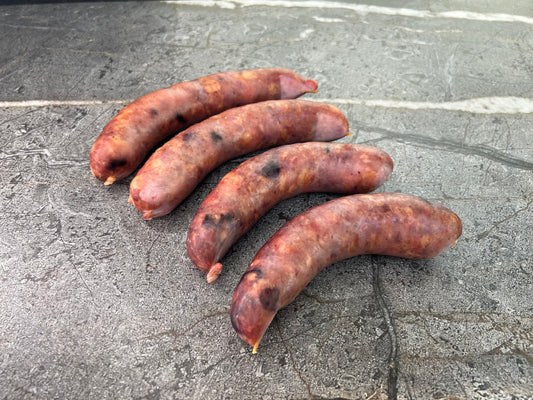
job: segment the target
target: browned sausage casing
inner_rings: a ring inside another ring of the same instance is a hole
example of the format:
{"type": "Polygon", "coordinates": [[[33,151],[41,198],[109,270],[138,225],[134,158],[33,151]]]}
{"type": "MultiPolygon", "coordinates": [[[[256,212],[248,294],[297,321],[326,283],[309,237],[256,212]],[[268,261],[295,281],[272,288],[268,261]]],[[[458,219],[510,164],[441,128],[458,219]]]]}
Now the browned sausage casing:
{"type": "Polygon", "coordinates": [[[212,283],[218,276],[223,265],[218,262],[233,244],[254,225],[257,220],[278,202],[304,192],[363,193],[373,191],[389,178],[393,168],[393,162],[389,155],[375,147],[352,144],[310,142],[283,146],[265,152],[249,159],[227,174],[205,199],[196,214],[189,228],[187,239],[187,250],[190,258],[199,269],[208,272],[207,281],[212,283]]]}
{"type": "Polygon", "coordinates": [[[149,219],[167,214],[185,199],[208,173],[227,160],[253,151],[290,143],[310,141],[327,141],[340,138],[348,134],[348,123],[342,112],[336,107],[323,103],[300,100],[272,100],[234,108],[212,117],[187,129],[154,152],[130,184],[130,199],[138,210],[142,212],[145,219],[149,219]]]}
{"type": "Polygon", "coordinates": [[[419,259],[435,257],[454,244],[462,232],[462,223],[457,215],[443,206],[431,204],[415,196],[393,193],[375,193],[342,197],[312,208],[289,221],[259,250],[235,290],[230,311],[232,324],[239,336],[256,350],[262,337],[277,311],[290,303],[323,268],[337,261],[362,254],[377,254],[419,259]]]}
{"type": "Polygon", "coordinates": [[[152,148],[168,137],[204,119],[236,106],[272,99],[289,99],[298,97],[307,92],[316,92],[317,84],[314,80],[306,80],[292,71],[285,69],[273,68],[265,69],[221,72],[190,81],[183,82],[145,95],[123,108],[105,127],[96,140],[90,154],[90,162],[91,170],[95,177],[109,184],[130,174],[138,167],[152,148]]]}

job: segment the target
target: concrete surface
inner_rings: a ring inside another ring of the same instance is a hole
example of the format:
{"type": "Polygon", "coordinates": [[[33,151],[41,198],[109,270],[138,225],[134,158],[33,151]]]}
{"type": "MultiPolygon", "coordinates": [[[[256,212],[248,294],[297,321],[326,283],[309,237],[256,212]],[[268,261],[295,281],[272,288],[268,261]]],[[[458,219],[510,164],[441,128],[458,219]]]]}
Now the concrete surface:
{"type": "Polygon", "coordinates": [[[269,1],[65,3],[0,6],[0,285],[0,399],[63,399],[522,399],[533,398],[533,175],[533,8],[529,0],[484,2],[450,0],[445,2],[376,0],[363,3],[342,0],[338,2],[269,1]],[[225,272],[212,286],[186,257],[186,229],[202,199],[223,175],[245,158],[233,161],[214,171],[172,215],[146,222],[127,201],[129,179],[106,188],[89,173],[89,148],[107,121],[128,101],[154,89],[222,70],[283,66],[319,81],[319,94],[305,96],[340,106],[350,121],[354,142],[376,145],[390,153],[396,164],[392,179],[378,190],[411,193],[444,204],[462,216],[465,232],[457,245],[434,260],[416,261],[364,255],[325,269],[290,306],[279,312],[255,356],[233,331],[228,314],[233,289],[257,250],[287,219],[334,196],[326,194],[304,195],[276,206],[224,257],[225,272]]]}

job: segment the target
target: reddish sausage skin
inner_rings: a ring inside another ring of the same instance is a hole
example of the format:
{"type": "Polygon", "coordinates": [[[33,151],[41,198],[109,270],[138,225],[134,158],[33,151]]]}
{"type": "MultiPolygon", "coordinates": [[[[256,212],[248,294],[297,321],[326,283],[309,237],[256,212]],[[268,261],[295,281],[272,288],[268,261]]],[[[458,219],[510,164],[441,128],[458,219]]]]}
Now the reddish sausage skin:
{"type": "Polygon", "coordinates": [[[234,108],[212,117],[189,128],[169,141],[155,152],[139,171],[130,186],[130,199],[138,210],[142,212],[145,219],[166,215],[186,198],[209,172],[229,159],[254,151],[284,144],[309,141],[329,141],[348,135],[348,122],[340,110],[333,106],[322,103],[300,100],[272,100],[234,108]]]}
{"type": "Polygon", "coordinates": [[[122,109],[106,126],[96,140],[90,154],[90,167],[94,176],[108,184],[131,174],[141,163],[152,148],[168,137],[204,119],[236,106],[272,99],[289,99],[298,97],[307,92],[316,92],[317,84],[314,80],[306,80],[292,71],[285,69],[274,68],[268,69],[223,72],[206,76],[192,81],[183,82],[148,94],[141,97],[122,109]]]}
{"type": "Polygon", "coordinates": [[[329,192],[349,194],[372,192],[389,178],[393,168],[393,162],[389,155],[375,147],[351,144],[310,142],[281,146],[251,158],[227,174],[205,199],[196,214],[189,228],[187,239],[187,250],[190,258],[199,269],[208,272],[207,279],[209,283],[214,282],[221,270],[222,264],[218,262],[231,246],[254,225],[257,220],[278,202],[304,192],[329,192]]]}
{"type": "Polygon", "coordinates": [[[233,326],[239,336],[256,350],[263,335],[278,310],[288,305],[323,268],[337,261],[362,254],[376,254],[418,259],[435,257],[454,244],[463,231],[460,218],[454,213],[440,205],[435,205],[415,196],[393,193],[377,193],[347,196],[336,199],[310,209],[287,222],[258,252],[236,288],[232,300],[230,313],[233,326]]]}

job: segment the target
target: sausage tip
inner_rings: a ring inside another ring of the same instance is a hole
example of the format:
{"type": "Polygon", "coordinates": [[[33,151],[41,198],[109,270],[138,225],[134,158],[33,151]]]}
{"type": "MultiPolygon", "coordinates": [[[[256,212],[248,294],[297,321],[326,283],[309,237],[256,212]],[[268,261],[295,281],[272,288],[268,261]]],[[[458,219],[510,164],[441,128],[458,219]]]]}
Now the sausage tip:
{"type": "Polygon", "coordinates": [[[347,119],[338,109],[336,113],[331,113],[321,112],[317,114],[315,140],[320,141],[330,141],[345,137],[348,133],[348,129],[349,125],[347,119]]]}
{"type": "Polygon", "coordinates": [[[305,93],[317,93],[318,84],[315,80],[311,79],[305,80],[301,77],[290,74],[281,74],[279,78],[280,80],[280,99],[290,99],[298,97],[305,93]]]}
{"type": "Polygon", "coordinates": [[[110,176],[104,181],[104,185],[108,186],[109,185],[113,184],[116,180],[116,177],[112,176],[110,176]]]}
{"type": "Polygon", "coordinates": [[[153,218],[153,214],[151,210],[147,211],[143,213],[143,218],[146,220],[151,220],[153,218]]]}
{"type": "Polygon", "coordinates": [[[259,342],[257,342],[253,347],[252,354],[256,354],[259,352],[257,351],[259,344],[259,342]]]}
{"type": "Polygon", "coordinates": [[[131,195],[131,193],[128,198],[128,203],[133,204],[133,199],[131,195]]]}
{"type": "Polygon", "coordinates": [[[304,85],[305,88],[307,93],[317,93],[318,91],[318,85],[317,81],[310,79],[309,80],[305,80],[304,85]]]}
{"type": "Polygon", "coordinates": [[[217,279],[221,272],[222,268],[222,264],[219,262],[210,267],[210,268],[206,278],[208,283],[212,283],[217,279]]]}

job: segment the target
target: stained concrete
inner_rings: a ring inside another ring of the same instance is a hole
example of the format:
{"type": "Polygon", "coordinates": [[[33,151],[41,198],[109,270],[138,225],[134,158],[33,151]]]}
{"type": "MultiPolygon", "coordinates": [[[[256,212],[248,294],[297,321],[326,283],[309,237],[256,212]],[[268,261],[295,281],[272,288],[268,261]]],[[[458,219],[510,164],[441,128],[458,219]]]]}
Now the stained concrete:
{"type": "Polygon", "coordinates": [[[421,0],[398,2],[383,0],[364,3],[346,2],[118,2],[0,5],[0,265],[0,398],[181,399],[533,399],[533,206],[533,109],[533,9],[529,1],[448,1],[437,4],[421,0]],[[237,281],[259,248],[283,223],[306,209],[336,196],[328,194],[305,194],[278,204],[226,255],[223,275],[211,286],[189,260],[185,249],[186,229],[204,196],[246,156],[217,168],[171,215],[148,222],[127,202],[130,177],[107,188],[89,173],[88,153],[99,132],[123,105],[149,91],[222,70],[281,66],[319,81],[319,93],[304,97],[333,103],[345,112],[354,135],[345,141],[375,145],[388,152],[396,163],[392,178],[377,191],[412,193],[453,209],[463,219],[464,233],[457,245],[433,260],[416,261],[380,256],[358,256],[325,269],[292,304],[278,313],[255,356],[233,331],[227,312],[237,281]]]}

